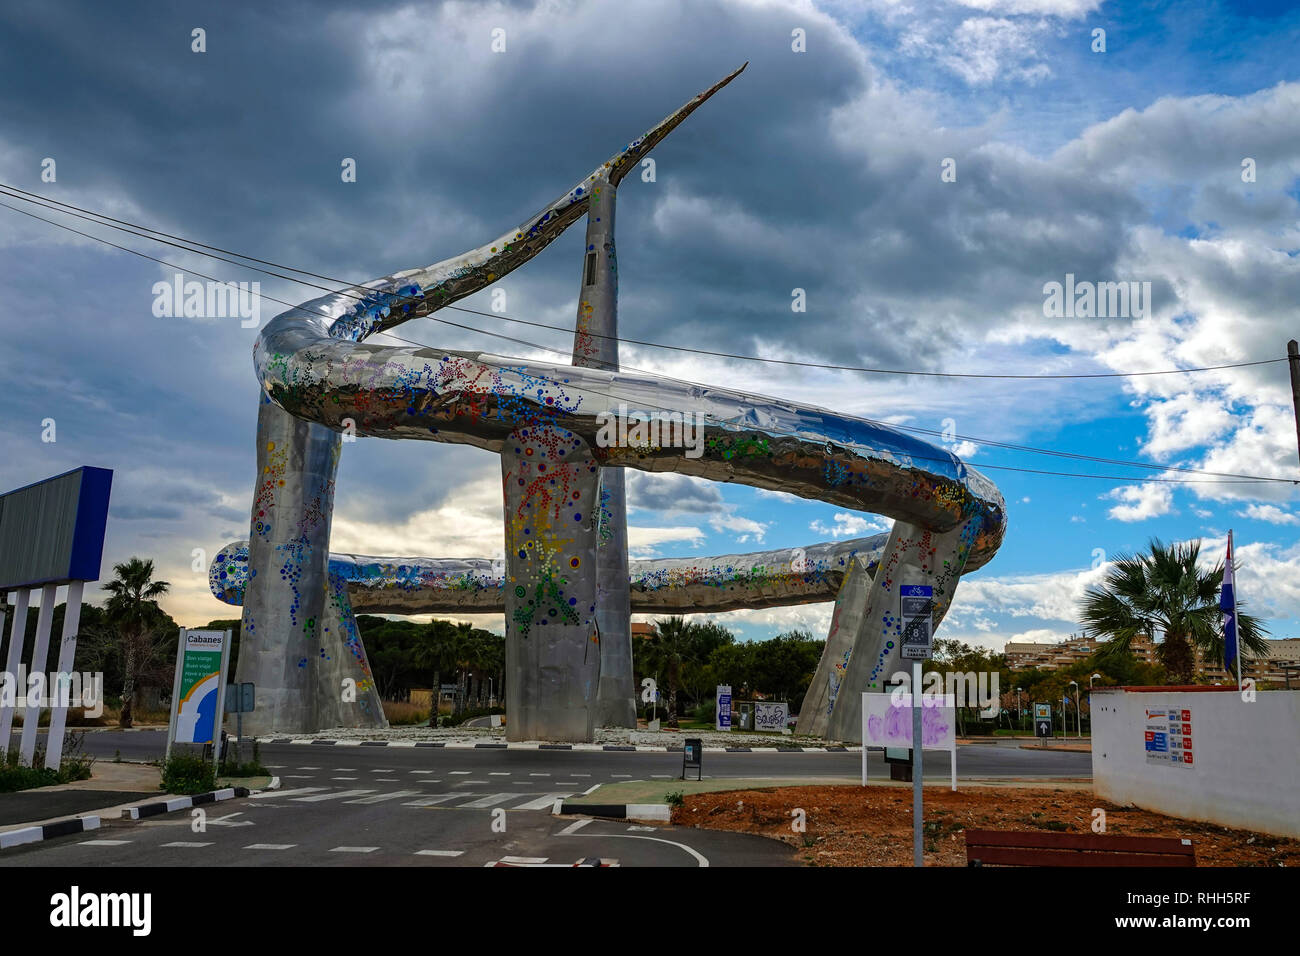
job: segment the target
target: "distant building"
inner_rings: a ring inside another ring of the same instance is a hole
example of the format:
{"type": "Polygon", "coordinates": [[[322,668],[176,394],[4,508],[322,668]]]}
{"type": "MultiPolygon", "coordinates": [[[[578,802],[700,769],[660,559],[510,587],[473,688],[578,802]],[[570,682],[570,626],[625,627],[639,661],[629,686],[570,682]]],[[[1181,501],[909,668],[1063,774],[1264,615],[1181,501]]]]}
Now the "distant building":
{"type": "MultiPolygon", "coordinates": [[[[1052,643],[1007,642],[1003,653],[1008,665],[1015,669],[1033,668],[1051,671],[1088,659],[1106,642],[1097,638],[1073,637],[1064,641],[1052,643]]],[[[1292,670],[1292,681],[1300,677],[1300,638],[1269,640],[1270,654],[1265,658],[1243,657],[1243,677],[1250,677],[1260,682],[1285,684],[1287,664],[1292,670]]],[[[1203,681],[1228,683],[1235,680],[1235,673],[1230,675],[1224,670],[1220,661],[1207,661],[1199,650],[1196,656],[1196,674],[1203,681]]],[[[1130,650],[1140,663],[1156,663],[1155,643],[1144,637],[1137,637],[1130,643],[1130,650]]]]}
{"type": "Polygon", "coordinates": [[[650,638],[656,636],[657,632],[653,624],[634,622],[631,625],[631,629],[630,633],[633,638],[650,638]]]}

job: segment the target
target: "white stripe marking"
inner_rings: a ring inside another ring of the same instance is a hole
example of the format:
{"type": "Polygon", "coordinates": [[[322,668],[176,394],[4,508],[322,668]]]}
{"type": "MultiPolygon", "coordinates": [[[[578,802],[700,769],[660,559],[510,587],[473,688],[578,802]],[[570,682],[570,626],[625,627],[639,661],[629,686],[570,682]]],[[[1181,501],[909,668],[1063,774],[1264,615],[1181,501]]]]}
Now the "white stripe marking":
{"type": "Polygon", "coordinates": [[[251,795],[249,799],[257,800],[264,799],[278,798],[300,794],[315,793],[329,789],[325,787],[305,787],[290,790],[268,791],[251,795]]]}
{"type": "Polygon", "coordinates": [[[286,850],[298,846],[295,844],[259,844],[247,845],[244,849],[253,850],[286,850]]]}
{"type": "Polygon", "coordinates": [[[463,855],[464,851],[458,850],[419,850],[413,855],[440,857],[456,857],[463,855]]]}
{"type": "Polygon", "coordinates": [[[354,790],[346,790],[334,793],[328,793],[305,797],[294,798],[296,802],[321,802],[325,801],[358,796],[374,793],[374,790],[364,789],[356,789],[354,790]]]}
{"type": "Polygon", "coordinates": [[[189,848],[200,848],[215,845],[210,842],[189,842],[179,841],[162,844],[162,847],[189,848]]]}
{"type": "Polygon", "coordinates": [[[345,802],[351,804],[370,805],[384,802],[395,799],[418,795],[420,791],[408,790],[397,791],[377,794],[377,795],[355,800],[349,800],[345,802]]]}
{"type": "Polygon", "coordinates": [[[562,799],[570,794],[549,794],[547,795],[527,802],[514,807],[515,810],[536,810],[549,809],[557,798],[562,799]]]}
{"type": "Polygon", "coordinates": [[[474,809],[491,807],[516,797],[518,795],[511,793],[499,793],[489,795],[473,801],[459,805],[459,808],[472,808],[474,809]]]}
{"type": "Polygon", "coordinates": [[[79,845],[90,846],[120,846],[134,842],[130,840],[119,840],[97,839],[98,840],[79,841],[79,845]]]}
{"type": "Polygon", "coordinates": [[[432,806],[446,801],[452,799],[463,797],[463,794],[441,794],[441,795],[422,797],[416,800],[401,804],[408,807],[421,807],[432,806]]]}
{"type": "Polygon", "coordinates": [[[360,847],[339,846],[331,849],[329,852],[351,853],[368,853],[376,851],[380,848],[376,846],[360,847]]]}
{"type": "Polygon", "coordinates": [[[570,835],[592,822],[590,818],[576,821],[570,824],[559,832],[559,835],[570,835]]]}

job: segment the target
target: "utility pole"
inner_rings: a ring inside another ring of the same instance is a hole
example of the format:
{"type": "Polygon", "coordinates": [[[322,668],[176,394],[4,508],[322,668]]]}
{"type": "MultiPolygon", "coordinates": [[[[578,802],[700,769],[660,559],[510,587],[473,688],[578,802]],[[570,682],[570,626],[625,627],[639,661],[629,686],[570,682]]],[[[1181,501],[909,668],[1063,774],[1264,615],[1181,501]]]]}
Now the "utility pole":
{"type": "Polygon", "coordinates": [[[1293,339],[1288,342],[1288,353],[1291,387],[1296,418],[1298,455],[1300,452],[1300,345],[1293,339]]]}

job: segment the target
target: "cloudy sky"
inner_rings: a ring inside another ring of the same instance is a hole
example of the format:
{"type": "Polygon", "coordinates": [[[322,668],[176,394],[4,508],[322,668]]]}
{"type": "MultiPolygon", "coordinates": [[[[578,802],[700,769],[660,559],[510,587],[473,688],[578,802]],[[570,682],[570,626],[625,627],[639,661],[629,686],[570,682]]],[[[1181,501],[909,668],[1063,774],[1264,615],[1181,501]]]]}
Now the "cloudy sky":
{"type": "MultiPolygon", "coordinates": [[[[134,222],[314,272],[358,281],[444,259],[495,236],[550,200],[658,119],[746,60],[748,70],[656,149],[654,182],[630,175],[619,192],[620,318],[623,336],[691,348],[878,368],[1035,375],[1152,371],[1284,357],[1300,298],[1300,12],[1267,2],[1118,3],[1113,0],[637,0],[521,3],[101,4],[9,2],[0,14],[0,182],[134,222]],[[1049,316],[1045,285],[1131,281],[1151,293],[1122,315],[1049,316]],[[806,290],[807,312],[791,311],[793,289],[806,290]],[[343,160],[355,160],[356,182],[343,182],[343,160]]],[[[799,369],[624,345],[624,364],[938,431],[1001,486],[1011,515],[1006,543],[993,563],[965,580],[944,630],[982,645],[1071,634],[1077,597],[1116,554],[1141,548],[1149,538],[1198,539],[1217,557],[1232,527],[1244,565],[1238,592],[1279,637],[1295,637],[1300,600],[1296,433],[1285,362],[1190,374],[1088,379],[952,379],[799,369]],[[1145,469],[1002,448],[996,442],[1156,465],[1145,469]],[[1205,471],[1288,481],[1227,483],[1205,471]]],[[[151,556],[173,588],[164,606],[188,626],[231,613],[207,593],[205,561],[222,543],[248,535],[257,393],[250,352],[257,332],[238,319],[156,317],[154,285],[177,272],[0,207],[1,489],[12,488],[87,463],[115,470],[105,563],[151,556]]],[[[493,556],[503,547],[498,458],[473,448],[364,439],[344,447],[332,538],[336,550],[402,555],[493,556]]],[[[719,554],[858,536],[885,526],[876,518],[747,488],[631,473],[629,532],[636,556],[719,554]]],[[[577,307],[582,225],[503,283],[510,316],[571,327],[577,307]]],[[[438,316],[519,339],[515,344],[425,319],[399,331],[422,343],[550,359],[572,336],[459,312],[438,316]]],[[[315,290],[36,209],[37,213],[223,280],[262,281],[262,322],[315,290]]],[[[830,605],[724,615],[743,636],[758,639],[797,624],[825,633],[830,605]]],[[[487,293],[464,304],[491,310],[487,293]]]]}

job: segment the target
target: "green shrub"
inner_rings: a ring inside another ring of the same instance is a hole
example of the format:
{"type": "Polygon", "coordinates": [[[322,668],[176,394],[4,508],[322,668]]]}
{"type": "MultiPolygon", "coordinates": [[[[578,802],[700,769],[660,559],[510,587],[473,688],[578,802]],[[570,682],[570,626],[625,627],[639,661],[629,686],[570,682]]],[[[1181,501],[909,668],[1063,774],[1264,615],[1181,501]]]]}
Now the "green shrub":
{"type": "Polygon", "coordinates": [[[19,750],[15,749],[0,755],[0,793],[13,792],[47,786],[67,783],[90,778],[94,759],[80,750],[84,735],[68,734],[65,738],[65,754],[57,771],[43,767],[45,752],[43,748],[36,749],[31,767],[20,764],[19,750]]]}
{"type": "Polygon", "coordinates": [[[667,805],[673,809],[679,809],[684,806],[684,795],[682,791],[675,791],[666,793],[664,798],[667,805]]]}
{"type": "Polygon", "coordinates": [[[215,776],[212,762],[195,753],[174,752],[163,764],[161,778],[161,789],[169,793],[183,795],[190,795],[208,792],[215,789],[215,776]]]}

